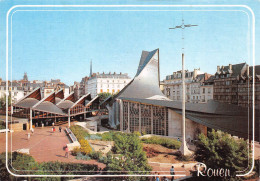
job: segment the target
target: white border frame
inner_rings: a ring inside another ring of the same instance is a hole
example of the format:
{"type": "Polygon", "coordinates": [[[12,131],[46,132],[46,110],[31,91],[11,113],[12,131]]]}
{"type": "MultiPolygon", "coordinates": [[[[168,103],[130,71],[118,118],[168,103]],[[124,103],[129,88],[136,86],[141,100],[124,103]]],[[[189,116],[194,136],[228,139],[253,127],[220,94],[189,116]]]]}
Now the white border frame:
{"type": "MultiPolygon", "coordinates": [[[[226,8],[235,7],[244,8],[248,10],[251,14],[252,18],[252,35],[251,39],[252,43],[252,54],[253,66],[255,66],[255,15],[253,11],[249,6],[245,5],[16,5],[11,7],[8,11],[6,15],[6,80],[8,83],[8,71],[9,49],[9,16],[12,10],[19,7],[44,7],[60,8],[64,7],[68,8],[69,7],[73,8],[78,7],[134,7],[183,7],[183,8],[187,7],[191,8],[192,7],[228,7],[226,8]]],[[[18,177],[120,177],[129,176],[138,177],[145,176],[147,177],[152,176],[156,176],[154,175],[18,175],[11,172],[8,166],[8,131],[6,131],[6,168],[11,175],[18,177]]],[[[254,143],[255,137],[255,85],[255,77],[253,76],[253,90],[252,99],[253,108],[252,106],[253,111],[252,112],[253,116],[252,123],[253,127],[252,132],[252,141],[253,145],[252,150],[252,166],[250,170],[245,174],[238,174],[235,176],[244,176],[248,175],[253,171],[254,165],[254,155],[255,147],[254,143]]],[[[6,108],[6,125],[8,128],[8,106],[6,108]]],[[[6,95],[8,95],[8,84],[6,84],[6,95]]],[[[6,96],[6,101],[8,105],[8,97],[8,96],[6,96]]],[[[253,74],[254,76],[255,74],[255,70],[253,67],[253,74]]],[[[185,175],[174,175],[177,176],[187,176],[185,175]]],[[[164,176],[172,176],[170,175],[161,175],[164,176]]],[[[248,13],[246,12],[248,16],[249,17],[248,13]]]]}

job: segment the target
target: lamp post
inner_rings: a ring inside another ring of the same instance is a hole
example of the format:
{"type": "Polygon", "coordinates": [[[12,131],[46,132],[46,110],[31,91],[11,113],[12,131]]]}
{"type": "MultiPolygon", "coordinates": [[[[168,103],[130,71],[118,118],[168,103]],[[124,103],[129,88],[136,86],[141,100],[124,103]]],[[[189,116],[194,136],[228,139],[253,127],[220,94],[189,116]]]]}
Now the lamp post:
{"type": "Polygon", "coordinates": [[[185,67],[184,50],[184,29],[190,27],[195,26],[199,26],[197,25],[193,25],[189,24],[185,25],[184,23],[184,19],[182,17],[182,24],[180,26],[176,26],[173,28],[169,28],[170,30],[175,29],[181,29],[182,31],[182,144],[180,150],[183,155],[187,155],[191,154],[191,153],[188,148],[186,143],[185,132],[186,134],[185,127],[185,90],[185,67]]]}

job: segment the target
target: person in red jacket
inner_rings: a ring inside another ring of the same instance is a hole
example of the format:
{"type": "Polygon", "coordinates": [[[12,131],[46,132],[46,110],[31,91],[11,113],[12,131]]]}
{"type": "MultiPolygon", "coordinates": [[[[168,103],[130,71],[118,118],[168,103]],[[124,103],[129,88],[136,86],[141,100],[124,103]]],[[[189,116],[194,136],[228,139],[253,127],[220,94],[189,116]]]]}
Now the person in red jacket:
{"type": "Polygon", "coordinates": [[[65,151],[65,157],[67,157],[68,159],[69,155],[69,151],[68,146],[66,146],[65,151]]]}

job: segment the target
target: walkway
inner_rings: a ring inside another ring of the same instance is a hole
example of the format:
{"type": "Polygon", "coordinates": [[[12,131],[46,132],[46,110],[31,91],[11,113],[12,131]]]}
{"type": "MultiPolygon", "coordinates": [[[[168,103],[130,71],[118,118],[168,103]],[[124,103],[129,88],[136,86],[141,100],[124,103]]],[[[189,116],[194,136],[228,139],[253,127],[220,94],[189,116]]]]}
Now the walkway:
{"type": "MultiPolygon", "coordinates": [[[[105,165],[94,160],[87,160],[89,161],[81,160],[77,160],[74,156],[70,155],[69,158],[64,157],[65,153],[63,149],[64,146],[70,142],[66,135],[64,131],[60,132],[59,133],[58,126],[55,126],[56,130],[53,134],[52,127],[45,127],[43,128],[39,127],[34,129],[34,135],[33,133],[28,141],[27,133],[30,131],[22,131],[18,132],[8,133],[8,151],[14,151],[20,149],[29,149],[30,155],[38,162],[58,161],[63,162],[77,163],[94,164],[98,165],[100,168],[104,168],[105,165]]],[[[6,148],[6,133],[0,133],[0,153],[5,152],[6,148]]],[[[63,129],[68,125],[62,125],[63,129]]]]}

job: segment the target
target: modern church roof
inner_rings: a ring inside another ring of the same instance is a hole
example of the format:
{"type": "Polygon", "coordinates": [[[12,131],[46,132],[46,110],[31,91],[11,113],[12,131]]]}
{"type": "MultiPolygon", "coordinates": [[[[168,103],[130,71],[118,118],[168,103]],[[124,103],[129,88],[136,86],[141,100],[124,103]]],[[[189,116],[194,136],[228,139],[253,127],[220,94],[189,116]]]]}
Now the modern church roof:
{"type": "Polygon", "coordinates": [[[113,100],[116,98],[129,98],[150,99],[160,99],[169,100],[161,91],[159,87],[159,83],[160,79],[159,74],[159,48],[154,50],[150,52],[146,51],[143,51],[141,56],[139,66],[136,75],[133,79],[133,80],[129,82],[127,86],[118,93],[113,100]]]}
{"type": "MultiPolygon", "coordinates": [[[[115,98],[125,100],[147,104],[167,107],[175,111],[180,114],[182,114],[182,102],[173,101],[169,99],[163,95],[159,87],[159,48],[150,52],[144,51],[142,53],[138,69],[136,75],[132,81],[113,98],[111,102],[115,102],[115,98]]],[[[222,103],[214,101],[210,101],[206,103],[186,103],[186,117],[196,122],[206,126],[213,129],[218,129],[240,137],[247,138],[249,135],[252,139],[252,110],[242,107],[235,105],[222,103]]],[[[256,125],[255,130],[255,140],[259,140],[259,127],[256,125]]],[[[256,117],[255,121],[258,126],[259,124],[259,113],[256,113],[256,117]]]]}

